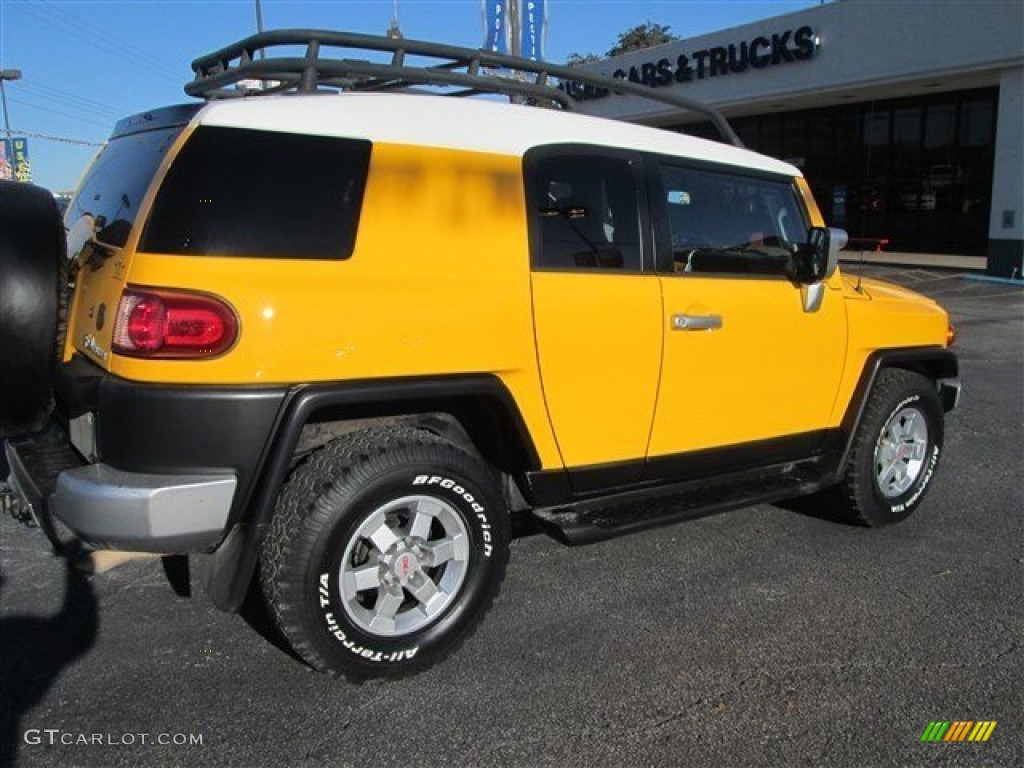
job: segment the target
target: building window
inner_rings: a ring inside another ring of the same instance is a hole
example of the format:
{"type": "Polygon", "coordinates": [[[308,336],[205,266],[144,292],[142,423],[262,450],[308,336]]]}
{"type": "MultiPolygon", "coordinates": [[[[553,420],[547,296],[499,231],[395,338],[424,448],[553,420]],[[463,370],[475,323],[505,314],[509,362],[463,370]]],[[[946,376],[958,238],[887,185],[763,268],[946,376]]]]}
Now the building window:
{"type": "MultiPolygon", "coordinates": [[[[896,251],[984,254],[987,248],[987,224],[990,210],[998,88],[965,91],[741,118],[735,121],[742,138],[751,149],[799,164],[829,225],[846,228],[853,238],[888,241],[887,250],[896,251]]],[[[691,126],[680,126],[689,134],[691,126]]]]}

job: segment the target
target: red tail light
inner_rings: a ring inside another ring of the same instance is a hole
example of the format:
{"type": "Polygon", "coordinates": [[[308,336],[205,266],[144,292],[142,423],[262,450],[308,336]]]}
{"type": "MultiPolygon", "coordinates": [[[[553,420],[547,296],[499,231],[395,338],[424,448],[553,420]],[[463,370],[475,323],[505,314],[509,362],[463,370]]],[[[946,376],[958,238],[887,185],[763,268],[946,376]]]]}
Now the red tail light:
{"type": "Polygon", "coordinates": [[[238,320],[233,310],[224,301],[209,295],[172,291],[128,288],[122,294],[118,308],[113,340],[113,350],[120,355],[151,358],[180,358],[197,359],[217,356],[225,352],[235,343],[238,333],[238,320]]]}

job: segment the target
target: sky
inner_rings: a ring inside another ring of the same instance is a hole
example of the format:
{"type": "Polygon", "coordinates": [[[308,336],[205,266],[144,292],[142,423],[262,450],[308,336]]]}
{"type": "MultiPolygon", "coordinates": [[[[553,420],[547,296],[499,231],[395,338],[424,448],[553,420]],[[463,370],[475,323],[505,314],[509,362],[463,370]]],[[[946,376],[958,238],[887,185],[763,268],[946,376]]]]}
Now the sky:
{"type": "MultiPolygon", "coordinates": [[[[55,191],[70,191],[118,119],[153,108],[192,100],[182,90],[191,77],[190,62],[197,56],[252,34],[256,28],[255,0],[0,0],[0,69],[21,69],[23,79],[5,83],[12,136],[28,135],[33,182],[55,191]]],[[[605,53],[625,30],[647,21],[668,25],[673,33],[686,38],[819,5],[820,0],[642,0],[548,0],[547,61],[562,63],[572,53],[605,53]]],[[[320,28],[384,35],[394,15],[395,0],[262,0],[264,28],[320,28]]],[[[398,24],[404,36],[477,48],[483,44],[482,0],[398,0],[398,24]]]]}

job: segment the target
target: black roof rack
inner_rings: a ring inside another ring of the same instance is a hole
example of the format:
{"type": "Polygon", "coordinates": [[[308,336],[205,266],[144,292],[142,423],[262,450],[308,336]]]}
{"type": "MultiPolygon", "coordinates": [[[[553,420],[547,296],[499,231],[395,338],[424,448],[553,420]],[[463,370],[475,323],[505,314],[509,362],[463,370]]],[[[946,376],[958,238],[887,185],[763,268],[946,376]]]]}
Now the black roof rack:
{"type": "Polygon", "coordinates": [[[187,94],[209,100],[254,95],[254,91],[236,87],[242,80],[262,81],[258,95],[292,91],[304,93],[335,89],[353,91],[407,91],[421,85],[445,89],[444,94],[454,96],[499,94],[538,105],[573,110],[578,96],[584,88],[643,97],[703,115],[713,123],[724,140],[740,148],[743,144],[720,112],[697,101],[628,81],[587,72],[578,68],[546,63],[489,51],[414,40],[326,30],[291,29],[270,31],[254,35],[192,61],[195,78],[184,87],[187,94]],[[343,57],[351,50],[391,53],[390,63],[343,57]],[[270,56],[270,48],[294,47],[280,55],[270,56]]]}

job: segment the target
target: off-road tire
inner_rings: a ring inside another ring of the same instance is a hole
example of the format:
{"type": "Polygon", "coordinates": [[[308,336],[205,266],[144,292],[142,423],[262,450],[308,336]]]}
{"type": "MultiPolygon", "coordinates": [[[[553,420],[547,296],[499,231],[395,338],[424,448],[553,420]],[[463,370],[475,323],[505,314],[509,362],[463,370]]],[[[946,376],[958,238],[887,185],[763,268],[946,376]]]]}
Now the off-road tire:
{"type": "Polygon", "coordinates": [[[897,523],[907,518],[921,502],[938,465],[943,443],[943,411],[934,383],[920,374],[899,369],[885,369],[879,373],[860,422],[844,478],[836,489],[838,500],[851,520],[865,526],[876,527],[897,523]]]}
{"type": "Polygon", "coordinates": [[[271,528],[262,547],[260,577],[270,614],[295,652],[315,669],[356,680],[378,677],[399,677],[426,669],[447,657],[472,633],[497,596],[508,560],[509,524],[496,473],[477,458],[437,436],[414,428],[397,426],[353,432],[326,444],[294,469],[279,498],[271,528]],[[466,534],[458,556],[439,566],[406,555],[415,541],[417,553],[444,541],[450,530],[466,534]],[[422,587],[428,571],[441,587],[446,577],[461,576],[434,616],[428,610],[438,602],[419,604],[413,590],[422,587]],[[387,600],[384,590],[396,590],[406,600],[392,614],[395,627],[370,626],[390,619],[370,616],[387,600]],[[343,593],[343,581],[362,569],[378,580],[355,595],[343,593]],[[438,511],[427,538],[413,536],[413,518],[430,507],[438,511]],[[384,553],[368,535],[383,515],[390,521],[384,539],[398,538],[384,553]],[[396,582],[403,568],[413,568],[415,582],[396,582]],[[398,621],[421,625],[401,632],[398,621]]]}
{"type": "Polygon", "coordinates": [[[3,361],[3,373],[0,377],[0,438],[18,436],[35,432],[44,426],[52,409],[52,373],[58,352],[58,321],[62,294],[65,254],[64,232],[58,208],[51,193],[33,185],[0,180],[0,357],[3,361]]]}

